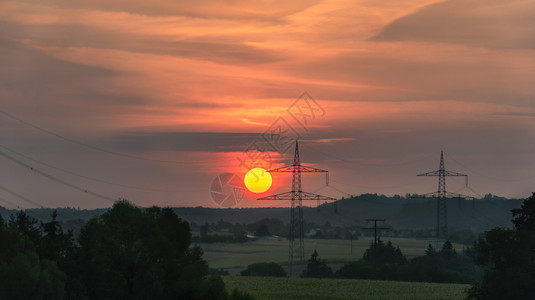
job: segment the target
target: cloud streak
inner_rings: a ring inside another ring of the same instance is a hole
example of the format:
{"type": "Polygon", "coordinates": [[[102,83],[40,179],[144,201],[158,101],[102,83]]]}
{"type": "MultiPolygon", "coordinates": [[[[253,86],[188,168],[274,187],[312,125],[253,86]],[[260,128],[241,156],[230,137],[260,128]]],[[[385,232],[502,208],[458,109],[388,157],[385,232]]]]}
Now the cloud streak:
{"type": "Polygon", "coordinates": [[[409,15],[396,20],[384,28],[379,35],[371,39],[381,41],[419,41],[462,44],[471,46],[504,49],[535,49],[535,20],[532,16],[535,11],[535,1],[510,1],[500,0],[484,1],[470,0],[464,1],[450,0],[427,6],[409,15]]]}
{"type": "MultiPolygon", "coordinates": [[[[177,167],[122,159],[116,161],[73,145],[67,145],[6,118],[0,119],[1,139],[10,148],[65,167],[72,165],[78,173],[105,174],[112,181],[165,188],[179,181],[202,192],[190,195],[183,205],[210,205],[205,186],[219,172],[242,170],[235,158],[279,117],[288,117],[290,124],[303,133],[304,145],[303,159],[322,168],[332,168],[332,179],[339,175],[360,184],[348,187],[355,194],[362,192],[395,193],[418,192],[418,185],[411,191],[389,188],[380,191],[366,190],[365,186],[399,186],[400,179],[435,164],[436,160],[420,162],[444,149],[465,158],[483,173],[498,169],[515,179],[533,173],[533,167],[524,162],[535,160],[530,142],[534,138],[535,79],[533,1],[418,0],[374,1],[197,1],[189,3],[164,0],[148,3],[141,1],[94,1],[20,0],[0,2],[0,94],[2,109],[58,134],[75,137],[87,143],[129,154],[164,160],[204,161],[201,167],[177,167]],[[303,91],[308,91],[327,113],[305,129],[293,123],[286,110],[303,91]],[[394,169],[399,163],[414,162],[410,169],[394,169]]],[[[38,197],[48,190],[51,203],[60,203],[58,193],[10,164],[8,170],[1,169],[15,189],[35,185],[34,196],[38,197]]],[[[528,188],[521,185],[507,186],[481,181],[482,190],[516,196],[528,188]]],[[[143,194],[156,203],[170,203],[161,195],[143,194]]],[[[284,154],[273,159],[282,164],[292,158],[284,154]]]]}

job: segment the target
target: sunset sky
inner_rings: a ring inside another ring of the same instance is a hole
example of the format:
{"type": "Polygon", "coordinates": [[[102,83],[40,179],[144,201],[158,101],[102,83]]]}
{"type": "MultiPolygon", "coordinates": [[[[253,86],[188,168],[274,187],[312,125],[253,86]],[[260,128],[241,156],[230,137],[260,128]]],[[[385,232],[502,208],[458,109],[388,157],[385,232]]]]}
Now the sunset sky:
{"type": "MultiPolygon", "coordinates": [[[[261,136],[281,120],[300,136],[301,162],[330,172],[331,187],[326,187],[323,174],[303,174],[304,189],[333,197],[371,193],[388,195],[437,191],[437,178],[415,177],[420,173],[437,170],[442,149],[447,169],[469,175],[469,190],[460,178],[447,178],[447,190],[473,196],[490,193],[507,197],[527,197],[535,188],[535,1],[478,0],[310,1],[205,1],[137,0],[93,1],[22,0],[0,2],[0,153],[0,207],[110,207],[111,199],[126,198],[141,206],[218,206],[210,197],[210,184],[218,175],[228,172],[243,176],[245,171],[239,160],[254,142],[271,157],[273,168],[292,163],[293,149],[278,154],[261,136]],[[315,113],[304,127],[301,119],[292,117],[296,101],[305,91],[314,99],[315,113]]],[[[290,177],[273,174],[273,188],[259,196],[291,190],[290,177]]],[[[285,201],[258,202],[249,192],[237,207],[266,206],[289,206],[285,201]]]]}

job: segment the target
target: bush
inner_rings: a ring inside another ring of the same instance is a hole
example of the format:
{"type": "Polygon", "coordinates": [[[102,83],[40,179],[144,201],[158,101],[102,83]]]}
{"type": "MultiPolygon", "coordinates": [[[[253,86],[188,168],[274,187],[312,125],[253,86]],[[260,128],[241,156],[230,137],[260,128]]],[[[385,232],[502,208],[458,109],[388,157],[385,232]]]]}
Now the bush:
{"type": "Polygon", "coordinates": [[[340,278],[363,279],[374,279],[374,270],[373,266],[365,262],[361,261],[352,261],[354,262],[349,262],[343,265],[336,273],[336,277],[340,278]]]}
{"type": "Polygon", "coordinates": [[[282,267],[278,264],[274,262],[265,262],[263,263],[257,263],[249,265],[246,269],[240,272],[240,276],[256,276],[277,277],[286,277],[286,273],[282,267]]]}
{"type": "Polygon", "coordinates": [[[215,269],[217,268],[210,268],[209,272],[211,276],[212,275],[230,275],[228,271],[223,269],[224,268],[215,269]]]}
{"type": "Polygon", "coordinates": [[[381,247],[375,260],[371,258],[373,257],[372,247],[367,251],[362,260],[345,263],[336,273],[336,277],[343,278],[392,280],[422,282],[461,283],[473,283],[478,277],[481,271],[474,264],[469,256],[457,254],[450,242],[446,242],[440,251],[437,251],[430,245],[426,251],[426,256],[417,257],[406,263],[406,261],[398,247],[394,248],[389,242],[388,244],[378,243],[381,247]],[[399,264],[387,263],[384,261],[397,261],[399,264]]]}

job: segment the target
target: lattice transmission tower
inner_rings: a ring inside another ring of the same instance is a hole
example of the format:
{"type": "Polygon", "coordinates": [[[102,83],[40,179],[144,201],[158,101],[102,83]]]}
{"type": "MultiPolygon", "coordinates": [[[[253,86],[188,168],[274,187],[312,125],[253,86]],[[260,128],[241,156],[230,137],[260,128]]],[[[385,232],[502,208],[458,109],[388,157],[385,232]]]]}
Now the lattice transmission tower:
{"type": "MultiPolygon", "coordinates": [[[[282,167],[269,170],[267,172],[288,172],[292,173],[292,191],[281,193],[259,198],[256,200],[291,200],[291,206],[290,228],[289,237],[289,257],[288,261],[289,267],[289,275],[292,276],[292,268],[295,259],[301,262],[304,262],[304,238],[303,215],[303,211],[302,200],[324,200],[335,201],[335,198],[324,196],[317,194],[302,191],[301,173],[318,172],[323,172],[327,174],[329,171],[301,165],[300,160],[298,142],[296,139],[295,147],[294,160],[292,165],[282,167]],[[297,244],[295,241],[296,237],[298,240],[297,244]]],[[[328,176],[326,182],[328,186],[328,176]]]]}
{"type": "Polygon", "coordinates": [[[468,196],[456,193],[446,192],[446,176],[461,176],[465,177],[465,185],[468,186],[468,175],[449,171],[445,170],[444,165],[444,158],[443,151],[441,151],[440,165],[439,170],[416,175],[419,176],[438,176],[438,191],[425,194],[422,196],[436,196],[437,200],[437,212],[436,235],[436,240],[448,239],[448,232],[447,209],[447,204],[446,200],[449,198],[459,198],[459,202],[461,198],[473,198],[468,196]]]}

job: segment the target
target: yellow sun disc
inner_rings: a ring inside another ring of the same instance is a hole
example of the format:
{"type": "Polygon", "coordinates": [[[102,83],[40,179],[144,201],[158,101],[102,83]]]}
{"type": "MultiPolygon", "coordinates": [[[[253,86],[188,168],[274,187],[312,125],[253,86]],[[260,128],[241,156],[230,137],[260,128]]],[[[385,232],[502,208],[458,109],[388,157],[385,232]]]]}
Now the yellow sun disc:
{"type": "Polygon", "coordinates": [[[262,193],[266,191],[270,188],[272,183],[272,179],[271,174],[262,168],[256,168],[249,170],[246,174],[244,178],[244,183],[248,190],[254,193],[262,193]]]}

